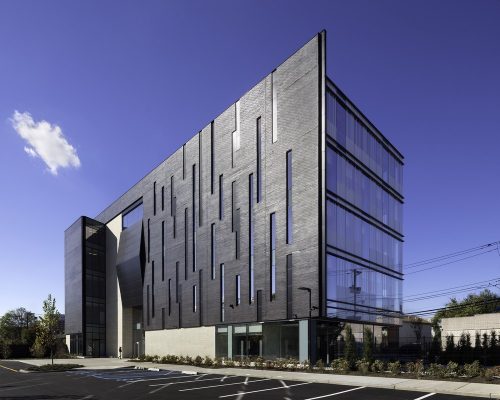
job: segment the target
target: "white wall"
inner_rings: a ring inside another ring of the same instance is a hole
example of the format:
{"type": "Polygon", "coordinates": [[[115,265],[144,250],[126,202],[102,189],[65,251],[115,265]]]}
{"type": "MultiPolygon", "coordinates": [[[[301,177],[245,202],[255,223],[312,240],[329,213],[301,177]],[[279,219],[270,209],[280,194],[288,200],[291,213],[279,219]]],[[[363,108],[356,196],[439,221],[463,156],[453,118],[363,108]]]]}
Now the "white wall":
{"type": "Polygon", "coordinates": [[[107,224],[107,235],[106,239],[107,243],[106,264],[106,352],[108,356],[118,357],[118,350],[120,346],[124,347],[124,357],[129,356],[125,352],[125,347],[122,342],[123,337],[122,308],[121,296],[118,281],[116,269],[116,262],[120,237],[122,229],[122,218],[120,214],[107,224]]]}
{"type": "Polygon", "coordinates": [[[162,356],[170,354],[180,356],[203,356],[215,357],[215,326],[203,327],[148,331],[145,332],[145,353],[148,355],[155,355],[162,356]]]}
{"type": "Polygon", "coordinates": [[[441,322],[442,331],[441,334],[443,348],[446,344],[446,337],[453,334],[455,343],[457,343],[462,333],[470,333],[472,346],[474,346],[476,333],[480,333],[482,341],[482,335],[485,333],[490,336],[492,330],[496,331],[497,336],[500,336],[500,313],[492,313],[488,314],[483,314],[467,317],[443,318],[441,322]]]}

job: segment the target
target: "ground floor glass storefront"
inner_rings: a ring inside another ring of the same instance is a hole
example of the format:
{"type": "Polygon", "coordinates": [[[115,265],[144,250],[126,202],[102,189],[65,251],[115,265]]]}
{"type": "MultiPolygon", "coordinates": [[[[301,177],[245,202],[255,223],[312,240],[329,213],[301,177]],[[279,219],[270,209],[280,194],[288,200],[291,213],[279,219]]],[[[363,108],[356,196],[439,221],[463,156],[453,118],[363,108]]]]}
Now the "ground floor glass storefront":
{"type": "Polygon", "coordinates": [[[216,357],[233,358],[249,357],[252,358],[262,357],[266,359],[287,358],[292,358],[299,359],[300,355],[300,347],[302,347],[302,351],[306,350],[308,341],[307,335],[300,335],[299,324],[307,324],[307,321],[293,321],[289,322],[246,324],[218,326],[216,329],[216,357]]]}

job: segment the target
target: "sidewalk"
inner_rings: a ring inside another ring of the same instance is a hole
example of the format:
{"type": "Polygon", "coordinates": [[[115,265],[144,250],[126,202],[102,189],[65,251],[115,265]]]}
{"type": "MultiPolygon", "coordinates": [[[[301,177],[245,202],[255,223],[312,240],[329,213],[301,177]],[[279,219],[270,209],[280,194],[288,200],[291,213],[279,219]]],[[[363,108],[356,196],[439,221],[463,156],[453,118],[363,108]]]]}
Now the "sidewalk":
{"type": "MultiPolygon", "coordinates": [[[[277,379],[354,386],[361,386],[401,390],[405,390],[467,396],[473,396],[500,399],[500,384],[469,383],[465,382],[407,379],[396,377],[382,377],[347,375],[326,374],[269,370],[230,368],[203,368],[185,365],[176,365],[141,362],[131,362],[114,358],[88,358],[86,359],[66,359],[54,360],[55,363],[72,363],[84,365],[84,369],[104,369],[130,367],[155,368],[179,371],[192,371],[206,373],[277,379]]],[[[15,361],[36,365],[50,364],[50,360],[42,359],[28,359],[15,361]]]]}

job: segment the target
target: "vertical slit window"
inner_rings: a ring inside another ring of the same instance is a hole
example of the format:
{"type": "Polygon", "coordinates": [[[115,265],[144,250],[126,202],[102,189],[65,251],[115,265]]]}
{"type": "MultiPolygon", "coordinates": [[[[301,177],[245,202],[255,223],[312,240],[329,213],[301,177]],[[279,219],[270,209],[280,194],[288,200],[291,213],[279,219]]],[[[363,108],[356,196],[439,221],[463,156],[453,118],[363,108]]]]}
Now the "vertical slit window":
{"type": "Polygon", "coordinates": [[[165,223],[166,222],[162,221],[162,281],[164,281],[165,273],[165,223]]]}
{"type": "Polygon", "coordinates": [[[292,174],[292,152],[290,149],[286,154],[286,239],[286,243],[291,244],[293,240],[293,222],[292,199],[292,189],[293,185],[292,174]]]}
{"type": "Polygon", "coordinates": [[[147,306],[146,310],[147,324],[149,327],[150,323],[150,287],[151,286],[147,285],[147,300],[147,306]]]}
{"type": "Polygon", "coordinates": [[[156,190],[156,182],[154,182],[153,187],[153,215],[156,215],[156,199],[157,195],[156,190]]]}
{"type": "Polygon", "coordinates": [[[211,276],[211,280],[215,279],[216,258],[215,237],[215,223],[212,223],[211,226],[211,276]]]}
{"type": "Polygon", "coordinates": [[[271,75],[272,97],[272,143],[276,143],[278,136],[277,115],[277,89],[275,79],[275,71],[273,71],[271,75]]]}
{"type": "Polygon", "coordinates": [[[236,194],[236,181],[232,181],[234,182],[231,182],[231,232],[234,232],[235,230],[234,221],[234,217],[235,217],[234,213],[236,210],[234,209],[235,205],[234,206],[236,194]]]}
{"type": "Polygon", "coordinates": [[[185,280],[187,280],[188,270],[187,266],[188,264],[188,208],[185,208],[184,217],[184,270],[185,280]]]}
{"type": "Polygon", "coordinates": [[[215,154],[214,143],[214,121],[211,122],[210,131],[210,136],[211,140],[210,147],[210,165],[211,171],[210,169],[211,177],[211,193],[213,196],[214,192],[214,179],[215,169],[214,158],[215,154]]]}
{"type": "Polygon", "coordinates": [[[161,191],[161,208],[163,212],[164,210],[164,186],[162,186],[161,191]]]}
{"type": "Polygon", "coordinates": [[[162,329],[165,329],[165,308],[162,308],[162,329]]]}
{"type": "Polygon", "coordinates": [[[192,307],[193,313],[197,312],[197,285],[193,285],[192,290],[192,307]]]}
{"type": "Polygon", "coordinates": [[[173,238],[176,238],[176,216],[174,216],[173,219],[173,238]]]}
{"type": "Polygon", "coordinates": [[[185,167],[185,145],[183,145],[182,150],[182,178],[184,181],[185,177],[185,172],[186,174],[185,167]]]}
{"type": "Polygon", "coordinates": [[[276,217],[274,212],[270,216],[270,276],[270,286],[271,300],[274,300],[276,296],[276,217]]]}
{"type": "Polygon", "coordinates": [[[151,284],[152,302],[151,304],[152,308],[152,316],[154,319],[155,315],[155,273],[155,268],[154,261],[152,261],[152,279],[151,284]]]}
{"type": "Polygon", "coordinates": [[[238,259],[240,258],[240,236],[241,238],[240,231],[241,231],[240,226],[240,210],[238,207],[235,212],[235,258],[238,259]]]}
{"type": "Polygon", "coordinates": [[[148,264],[150,261],[150,219],[148,219],[147,228],[147,254],[148,264]]]}
{"type": "Polygon", "coordinates": [[[171,176],[170,179],[170,208],[171,206],[170,212],[171,216],[173,216],[175,215],[174,208],[174,176],[171,176]]]}
{"type": "Polygon", "coordinates": [[[171,279],[168,279],[168,314],[170,317],[171,313],[171,303],[172,299],[171,292],[172,289],[171,284],[171,279]]]}
{"type": "Polygon", "coordinates": [[[231,184],[231,231],[234,232],[235,230],[235,197],[236,183],[234,180],[231,184]]]}
{"type": "Polygon", "coordinates": [[[235,289],[236,287],[235,299],[236,305],[240,305],[241,301],[241,280],[240,275],[236,275],[236,280],[235,285],[236,283],[235,289]]]}
{"type": "Polygon", "coordinates": [[[223,182],[223,177],[222,173],[219,177],[219,220],[222,220],[224,216],[224,201],[223,182]]]}
{"type": "Polygon", "coordinates": [[[236,153],[240,148],[240,101],[238,100],[235,104],[235,129],[232,134],[232,167],[234,167],[234,164],[236,153]]]}
{"type": "Polygon", "coordinates": [[[253,303],[254,299],[254,236],[253,213],[253,174],[249,174],[249,196],[248,200],[249,208],[249,304],[253,303]]]}
{"type": "Polygon", "coordinates": [[[225,294],[224,273],[224,263],[220,264],[220,318],[221,322],[224,322],[225,317],[224,312],[225,294]]]}
{"type": "Polygon", "coordinates": [[[179,261],[176,262],[175,271],[175,277],[176,291],[175,295],[176,303],[179,303],[179,261]]]}
{"type": "Polygon", "coordinates": [[[199,149],[198,153],[199,157],[198,168],[198,225],[202,227],[202,216],[203,218],[202,211],[202,165],[202,134],[200,130],[199,137],[199,149]]]}
{"type": "Polygon", "coordinates": [[[192,169],[192,225],[192,271],[195,272],[197,267],[196,262],[196,164],[193,164],[192,169]]]}
{"type": "Polygon", "coordinates": [[[291,319],[293,315],[293,292],[292,269],[293,265],[292,260],[292,254],[288,254],[286,259],[286,263],[287,275],[286,273],[287,281],[287,291],[286,289],[287,297],[287,319],[291,319]]]}
{"type": "Polygon", "coordinates": [[[262,183],[261,170],[261,117],[258,117],[256,125],[256,153],[257,151],[256,158],[256,174],[257,193],[256,200],[258,204],[261,200],[261,187],[262,183]]]}

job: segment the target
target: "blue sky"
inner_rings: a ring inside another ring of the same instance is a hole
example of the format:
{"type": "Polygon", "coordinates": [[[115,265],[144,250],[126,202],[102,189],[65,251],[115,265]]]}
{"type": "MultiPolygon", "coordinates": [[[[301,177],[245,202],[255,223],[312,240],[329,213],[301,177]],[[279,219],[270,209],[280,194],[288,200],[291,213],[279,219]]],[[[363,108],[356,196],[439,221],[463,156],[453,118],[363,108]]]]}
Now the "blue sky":
{"type": "MultiPolygon", "coordinates": [[[[51,292],[64,310],[64,231],[79,215],[96,215],[317,32],[327,29],[328,74],[406,157],[404,231],[406,238],[404,258],[408,263],[499,240],[500,161],[500,0],[388,1],[283,1],[43,1],[5,0],[0,3],[0,265],[0,314],[19,305],[40,313],[42,300],[51,292]],[[34,150],[12,127],[17,122],[28,140],[33,129],[42,129],[67,156],[59,158],[49,151],[33,158],[34,150]],[[52,162],[52,170],[42,159],[52,162]]],[[[500,256],[494,251],[483,256],[407,277],[404,286],[405,295],[500,277],[500,256]]],[[[446,298],[410,304],[407,312],[441,306],[446,298]]]]}

